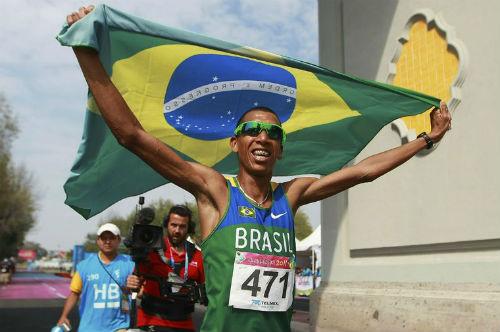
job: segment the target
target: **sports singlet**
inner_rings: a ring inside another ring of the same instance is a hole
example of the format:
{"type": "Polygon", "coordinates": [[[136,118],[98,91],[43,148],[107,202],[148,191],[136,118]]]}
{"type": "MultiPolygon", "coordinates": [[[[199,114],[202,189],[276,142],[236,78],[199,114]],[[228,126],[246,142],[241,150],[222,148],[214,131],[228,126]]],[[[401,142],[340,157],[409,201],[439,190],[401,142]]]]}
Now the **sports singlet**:
{"type": "Polygon", "coordinates": [[[201,330],[217,332],[226,331],[290,331],[291,307],[293,299],[295,260],[295,247],[294,218],[282,185],[273,184],[272,201],[271,208],[262,208],[255,205],[245,197],[234,178],[227,180],[229,193],[228,204],[225,214],[215,229],[204,241],[201,246],[203,254],[206,274],[206,288],[209,302],[201,330]]]}

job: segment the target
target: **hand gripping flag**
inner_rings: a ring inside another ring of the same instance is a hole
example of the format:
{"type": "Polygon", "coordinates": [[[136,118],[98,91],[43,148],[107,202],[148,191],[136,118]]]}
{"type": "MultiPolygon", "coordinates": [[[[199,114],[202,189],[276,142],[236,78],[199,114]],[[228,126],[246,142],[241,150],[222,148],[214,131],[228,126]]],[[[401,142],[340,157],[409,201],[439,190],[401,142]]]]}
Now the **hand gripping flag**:
{"type": "MultiPolygon", "coordinates": [[[[67,46],[87,46],[97,50],[101,61],[112,80],[145,130],[161,140],[186,160],[199,162],[227,174],[237,173],[238,160],[229,147],[229,141],[238,120],[245,111],[256,106],[269,107],[277,113],[288,135],[283,158],[277,163],[273,175],[327,174],[340,168],[356,156],[383,126],[400,117],[418,114],[438,105],[438,99],[415,92],[342,74],[301,61],[163,26],[121,12],[101,4],[87,16],[70,27],[65,26],[57,37],[60,43],[67,46]]],[[[91,95],[89,95],[83,138],[69,178],[64,186],[67,196],[66,203],[87,219],[123,198],[139,194],[169,182],[137,157],[119,145],[106,125],[91,95]]]]}

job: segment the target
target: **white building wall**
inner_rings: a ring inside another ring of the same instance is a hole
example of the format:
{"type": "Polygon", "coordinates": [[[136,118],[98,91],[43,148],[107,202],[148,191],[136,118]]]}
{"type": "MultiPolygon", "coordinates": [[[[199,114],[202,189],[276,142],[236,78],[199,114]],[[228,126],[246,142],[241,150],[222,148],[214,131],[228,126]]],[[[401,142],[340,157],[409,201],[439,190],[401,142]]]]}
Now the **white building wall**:
{"type": "MultiPolygon", "coordinates": [[[[372,183],[361,185],[322,203],[323,284],[312,300],[312,325],[316,330],[357,331],[500,331],[500,177],[497,173],[500,168],[500,114],[497,97],[500,86],[500,1],[417,1],[319,0],[320,39],[320,62],[324,66],[361,77],[385,82],[389,74],[389,64],[398,46],[398,41],[410,17],[424,10],[440,16],[454,31],[463,44],[468,58],[466,77],[461,92],[461,102],[453,113],[453,128],[434,152],[414,158],[401,167],[372,183]]],[[[389,125],[366,147],[357,160],[401,144],[401,138],[393,126],[389,125]]]]}

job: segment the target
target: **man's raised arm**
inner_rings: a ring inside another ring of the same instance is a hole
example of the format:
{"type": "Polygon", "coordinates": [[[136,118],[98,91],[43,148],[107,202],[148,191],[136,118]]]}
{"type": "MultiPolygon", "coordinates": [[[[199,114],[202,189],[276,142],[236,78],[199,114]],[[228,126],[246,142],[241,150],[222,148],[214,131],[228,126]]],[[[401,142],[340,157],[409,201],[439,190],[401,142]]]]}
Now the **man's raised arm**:
{"type": "MultiPolygon", "coordinates": [[[[170,148],[162,142],[145,131],[113,83],[103,67],[95,50],[83,47],[74,47],[73,49],[80,65],[82,71],[103,118],[119,143],[142,159],[160,174],[175,184],[193,194],[196,198],[201,209],[207,208],[210,219],[217,218],[217,212],[224,211],[227,197],[225,180],[221,174],[210,168],[199,164],[185,161],[170,148]]],[[[93,10],[93,6],[79,8],[80,10],[67,16],[67,21],[70,26],[93,10]]],[[[203,222],[204,218],[199,219],[203,222]]]]}
{"type": "MultiPolygon", "coordinates": [[[[291,181],[286,184],[287,195],[293,208],[296,209],[302,205],[317,201],[334,195],[358,184],[372,181],[394,169],[410,159],[420,151],[427,147],[427,141],[423,136],[410,142],[398,147],[372,156],[365,159],[353,166],[344,168],[319,179],[313,178],[298,178],[291,181]]],[[[439,109],[435,109],[430,113],[432,130],[427,136],[434,144],[440,141],[445,134],[451,127],[451,116],[446,103],[441,102],[439,109]]]]}

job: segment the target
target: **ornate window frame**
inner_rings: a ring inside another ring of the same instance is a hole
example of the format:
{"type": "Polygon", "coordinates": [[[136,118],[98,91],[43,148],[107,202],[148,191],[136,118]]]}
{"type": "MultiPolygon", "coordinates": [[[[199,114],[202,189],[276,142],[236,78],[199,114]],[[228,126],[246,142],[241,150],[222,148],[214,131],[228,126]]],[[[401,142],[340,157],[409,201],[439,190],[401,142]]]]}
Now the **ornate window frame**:
{"type": "MultiPolygon", "coordinates": [[[[450,88],[451,90],[451,99],[447,101],[450,110],[454,111],[458,106],[462,100],[461,89],[467,75],[468,61],[468,53],[466,48],[462,41],[456,37],[455,28],[447,23],[440,13],[436,14],[430,9],[419,9],[410,17],[405,26],[403,32],[398,39],[398,45],[395,53],[389,64],[389,74],[387,80],[388,83],[392,84],[397,73],[397,64],[402,53],[404,44],[408,42],[411,28],[418,21],[423,19],[427,25],[434,25],[445,37],[448,47],[451,47],[456,53],[458,57],[458,73],[450,88]]],[[[414,130],[407,127],[403,120],[399,119],[392,122],[393,125],[399,133],[402,139],[409,141],[416,139],[417,134],[414,130]]]]}

